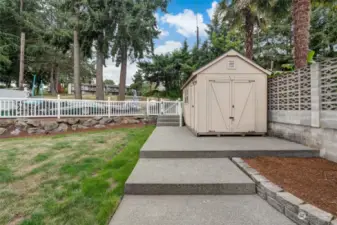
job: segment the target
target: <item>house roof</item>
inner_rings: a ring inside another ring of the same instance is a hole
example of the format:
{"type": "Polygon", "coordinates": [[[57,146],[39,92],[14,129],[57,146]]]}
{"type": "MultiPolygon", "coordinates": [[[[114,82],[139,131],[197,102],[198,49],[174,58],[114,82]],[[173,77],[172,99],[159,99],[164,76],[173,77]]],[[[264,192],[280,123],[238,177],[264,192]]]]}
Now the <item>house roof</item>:
{"type": "Polygon", "coordinates": [[[272,74],[271,73],[270,71],[263,68],[256,63],[249,59],[245,57],[236,51],[232,49],[231,50],[220,56],[214,60],[204,66],[200,68],[194,72],[192,74],[189,78],[184,84],[181,89],[185,88],[198,74],[210,67],[217,63],[223,59],[229,56],[236,56],[240,58],[249,64],[253,66],[264,73],[268,75],[272,74]]]}

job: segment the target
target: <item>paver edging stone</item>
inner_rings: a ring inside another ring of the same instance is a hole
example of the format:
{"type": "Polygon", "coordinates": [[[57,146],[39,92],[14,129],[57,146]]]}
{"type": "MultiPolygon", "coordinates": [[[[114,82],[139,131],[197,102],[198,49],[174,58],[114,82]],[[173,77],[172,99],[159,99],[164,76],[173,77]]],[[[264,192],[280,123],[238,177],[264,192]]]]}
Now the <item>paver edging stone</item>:
{"type": "Polygon", "coordinates": [[[310,204],[305,203],[302,199],[298,198],[290,193],[286,192],[280,187],[273,183],[263,176],[257,171],[248,165],[245,161],[240,158],[234,157],[232,160],[234,164],[235,164],[246,174],[255,182],[258,195],[276,209],[294,222],[299,225],[337,225],[337,218],[333,215],[310,204]]]}

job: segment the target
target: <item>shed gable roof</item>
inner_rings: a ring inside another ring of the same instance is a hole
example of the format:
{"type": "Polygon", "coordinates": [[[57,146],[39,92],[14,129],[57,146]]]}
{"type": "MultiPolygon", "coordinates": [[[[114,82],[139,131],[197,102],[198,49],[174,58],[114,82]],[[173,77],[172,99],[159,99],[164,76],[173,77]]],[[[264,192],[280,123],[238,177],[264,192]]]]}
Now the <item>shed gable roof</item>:
{"type": "Polygon", "coordinates": [[[272,74],[271,73],[270,71],[263,68],[251,60],[245,57],[236,51],[232,49],[226,53],[220,56],[214,60],[204,66],[200,68],[194,72],[192,74],[189,78],[184,84],[181,89],[182,89],[188,85],[193,78],[205,70],[219,62],[225,58],[230,56],[231,57],[235,56],[238,57],[247,63],[251,65],[259,70],[264,73],[268,75],[272,74]]]}

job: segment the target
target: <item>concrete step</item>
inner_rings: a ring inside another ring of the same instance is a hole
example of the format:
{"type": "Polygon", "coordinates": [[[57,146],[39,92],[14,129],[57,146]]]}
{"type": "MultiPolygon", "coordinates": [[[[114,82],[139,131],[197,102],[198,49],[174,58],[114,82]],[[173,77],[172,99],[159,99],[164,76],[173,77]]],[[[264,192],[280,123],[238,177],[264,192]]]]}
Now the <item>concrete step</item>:
{"type": "Polygon", "coordinates": [[[160,115],[159,114],[158,119],[179,119],[179,115],[160,115]]]}
{"type": "Polygon", "coordinates": [[[197,137],[189,130],[185,127],[157,127],[143,146],[140,153],[140,158],[215,158],[238,157],[253,157],[264,156],[287,157],[319,157],[320,152],[316,149],[310,148],[303,145],[272,137],[238,137],[234,136],[224,137],[197,137]]]}
{"type": "Polygon", "coordinates": [[[168,196],[145,196],[125,195],[117,211],[111,221],[109,225],[225,225],[296,225],[273,208],[265,201],[256,195],[215,196],[207,195],[208,196],[200,195],[168,196]]]}
{"type": "Polygon", "coordinates": [[[160,118],[160,116],[157,120],[157,121],[164,122],[178,122],[181,120],[178,118],[160,118]]]}
{"type": "Polygon", "coordinates": [[[168,121],[162,122],[164,121],[157,121],[157,126],[179,126],[180,124],[178,120],[178,122],[174,121],[166,122],[168,121]]]}
{"type": "Polygon", "coordinates": [[[220,194],[256,194],[255,183],[247,176],[232,162],[228,159],[224,158],[213,159],[207,158],[209,159],[140,159],[125,185],[125,194],[146,195],[171,195],[182,194],[186,195],[193,194],[207,194],[211,195],[220,194]]]}

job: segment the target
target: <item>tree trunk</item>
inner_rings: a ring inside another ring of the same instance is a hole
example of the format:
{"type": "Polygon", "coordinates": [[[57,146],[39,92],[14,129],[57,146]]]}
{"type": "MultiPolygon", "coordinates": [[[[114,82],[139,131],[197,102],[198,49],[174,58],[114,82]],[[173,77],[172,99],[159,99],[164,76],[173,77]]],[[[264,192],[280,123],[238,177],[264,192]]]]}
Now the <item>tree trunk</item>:
{"type": "Polygon", "coordinates": [[[246,57],[251,60],[253,59],[253,38],[254,24],[252,16],[250,9],[246,8],[248,9],[245,9],[245,36],[246,34],[245,41],[245,49],[246,57]]]}
{"type": "MultiPolygon", "coordinates": [[[[21,28],[20,46],[20,64],[19,69],[20,67],[19,76],[19,89],[22,90],[24,89],[23,85],[24,81],[24,65],[25,47],[25,33],[23,31],[22,26],[21,28]]],[[[23,19],[22,15],[23,11],[23,7],[24,1],[22,0],[20,0],[20,13],[21,19],[23,19]]],[[[22,25],[22,20],[21,23],[22,25]]]]}
{"type": "Polygon", "coordinates": [[[51,65],[50,80],[50,89],[51,93],[53,96],[56,95],[55,83],[54,74],[54,64],[51,65]]]}
{"type": "Polygon", "coordinates": [[[104,56],[100,49],[98,47],[97,51],[96,72],[96,99],[99,100],[104,100],[104,91],[103,74],[103,64],[104,56]]]}
{"type": "Polygon", "coordinates": [[[56,93],[59,93],[59,75],[60,69],[58,64],[56,64],[55,68],[54,81],[56,93]]]}
{"type": "Polygon", "coordinates": [[[294,51],[294,57],[295,65],[296,69],[302,68],[307,66],[307,57],[309,49],[309,38],[310,18],[311,4],[310,0],[292,0],[292,9],[293,29],[294,51]]]}
{"type": "Polygon", "coordinates": [[[121,101],[125,100],[125,94],[126,84],[127,66],[127,47],[124,47],[123,51],[122,52],[122,58],[121,67],[120,76],[119,91],[119,95],[118,99],[121,101]]]}
{"type": "MultiPolygon", "coordinates": [[[[74,84],[75,98],[78,99],[82,99],[82,94],[80,76],[80,49],[78,35],[78,28],[77,26],[74,30],[74,84]]],[[[77,17],[77,21],[78,23],[78,19],[77,17]]]]}

